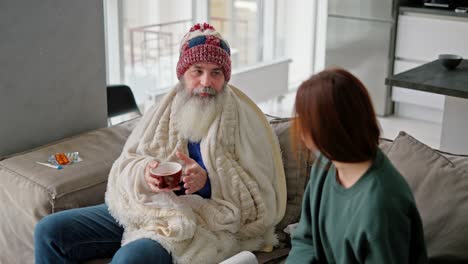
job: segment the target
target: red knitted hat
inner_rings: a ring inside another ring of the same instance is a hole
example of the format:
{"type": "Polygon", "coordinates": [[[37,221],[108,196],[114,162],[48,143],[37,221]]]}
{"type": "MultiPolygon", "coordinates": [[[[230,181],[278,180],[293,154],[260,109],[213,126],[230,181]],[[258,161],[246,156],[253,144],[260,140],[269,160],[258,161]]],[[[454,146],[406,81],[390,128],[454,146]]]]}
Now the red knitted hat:
{"type": "Polygon", "coordinates": [[[213,63],[220,66],[222,69],[226,82],[230,80],[231,74],[231,69],[230,48],[228,44],[215,29],[214,27],[207,23],[194,25],[181,41],[179,60],[176,68],[178,80],[192,64],[203,62],[208,63],[213,63]]]}

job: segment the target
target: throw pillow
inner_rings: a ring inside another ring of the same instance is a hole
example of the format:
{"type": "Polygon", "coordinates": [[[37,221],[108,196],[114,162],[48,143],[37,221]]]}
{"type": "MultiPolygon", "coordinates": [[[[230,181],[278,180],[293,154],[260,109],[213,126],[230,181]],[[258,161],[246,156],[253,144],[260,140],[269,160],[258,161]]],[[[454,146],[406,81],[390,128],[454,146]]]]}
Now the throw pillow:
{"type": "Polygon", "coordinates": [[[283,231],[288,225],[299,222],[301,210],[302,199],[304,191],[309,179],[310,170],[313,160],[308,149],[299,142],[297,147],[292,147],[291,136],[291,131],[293,123],[292,118],[270,118],[270,123],[278,138],[282,154],[283,164],[285,172],[287,189],[287,203],[285,215],[280,223],[276,227],[278,238],[280,242],[280,247],[290,246],[290,236],[283,231]]]}
{"type": "Polygon", "coordinates": [[[309,180],[310,168],[313,161],[310,151],[303,145],[298,142],[298,145],[293,147],[291,140],[291,136],[293,123],[293,118],[275,118],[270,119],[270,123],[274,130],[279,142],[281,150],[281,155],[283,159],[284,172],[286,176],[287,200],[286,211],[282,220],[276,227],[278,238],[281,242],[280,247],[288,246],[290,243],[289,235],[282,231],[289,225],[298,222],[301,214],[302,197],[306,186],[309,180]]]}
{"type": "Polygon", "coordinates": [[[468,261],[468,165],[468,157],[459,155],[444,155],[422,143],[404,132],[400,132],[388,151],[387,155],[394,165],[406,179],[412,190],[423,222],[425,237],[429,258],[433,260],[460,261],[468,261]]]}
{"type": "Polygon", "coordinates": [[[379,143],[379,148],[386,154],[387,154],[390,148],[393,143],[393,141],[388,139],[382,138],[380,138],[379,143]]]}

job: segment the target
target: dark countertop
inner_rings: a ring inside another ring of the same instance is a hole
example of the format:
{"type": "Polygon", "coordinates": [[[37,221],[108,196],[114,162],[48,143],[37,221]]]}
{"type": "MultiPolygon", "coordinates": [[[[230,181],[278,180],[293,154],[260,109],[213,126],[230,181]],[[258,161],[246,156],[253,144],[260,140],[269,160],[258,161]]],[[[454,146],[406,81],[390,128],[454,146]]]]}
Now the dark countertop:
{"type": "MultiPolygon", "coordinates": [[[[457,17],[463,17],[468,18],[468,13],[457,13],[452,9],[431,8],[422,6],[400,6],[399,10],[401,15],[402,12],[409,12],[420,13],[436,15],[448,16],[457,17]]],[[[468,2],[467,5],[468,7],[468,2]]]]}
{"type": "Polygon", "coordinates": [[[468,60],[463,60],[455,70],[448,71],[442,66],[438,60],[433,61],[387,78],[386,77],[385,84],[390,85],[417,90],[429,92],[456,97],[467,98],[468,100],[468,60]]]}

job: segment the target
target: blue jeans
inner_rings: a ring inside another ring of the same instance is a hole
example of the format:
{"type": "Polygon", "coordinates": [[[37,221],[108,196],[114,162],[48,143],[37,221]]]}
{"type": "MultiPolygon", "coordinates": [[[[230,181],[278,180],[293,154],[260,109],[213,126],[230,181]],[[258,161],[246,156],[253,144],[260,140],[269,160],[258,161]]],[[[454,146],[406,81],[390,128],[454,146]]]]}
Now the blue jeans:
{"type": "Polygon", "coordinates": [[[121,248],[121,242],[123,229],[110,214],[106,204],[83,208],[73,209],[52,214],[45,217],[37,224],[34,232],[35,260],[35,264],[46,263],[77,263],[92,259],[103,258],[112,258],[112,263],[172,263],[172,258],[168,252],[156,241],[149,239],[140,239],[127,244],[121,248]]]}

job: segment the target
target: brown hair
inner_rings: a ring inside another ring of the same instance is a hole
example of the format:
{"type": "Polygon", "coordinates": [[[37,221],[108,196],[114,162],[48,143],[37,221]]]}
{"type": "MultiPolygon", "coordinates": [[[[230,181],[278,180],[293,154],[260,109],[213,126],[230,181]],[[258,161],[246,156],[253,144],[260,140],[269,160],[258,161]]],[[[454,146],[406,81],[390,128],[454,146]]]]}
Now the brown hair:
{"type": "Polygon", "coordinates": [[[362,82],[346,70],[337,68],[325,70],[312,76],[301,84],[297,92],[295,101],[296,127],[296,139],[302,137],[311,139],[321,153],[330,160],[345,162],[359,162],[373,159],[376,155],[380,133],[379,127],[369,94],[362,82]]]}

